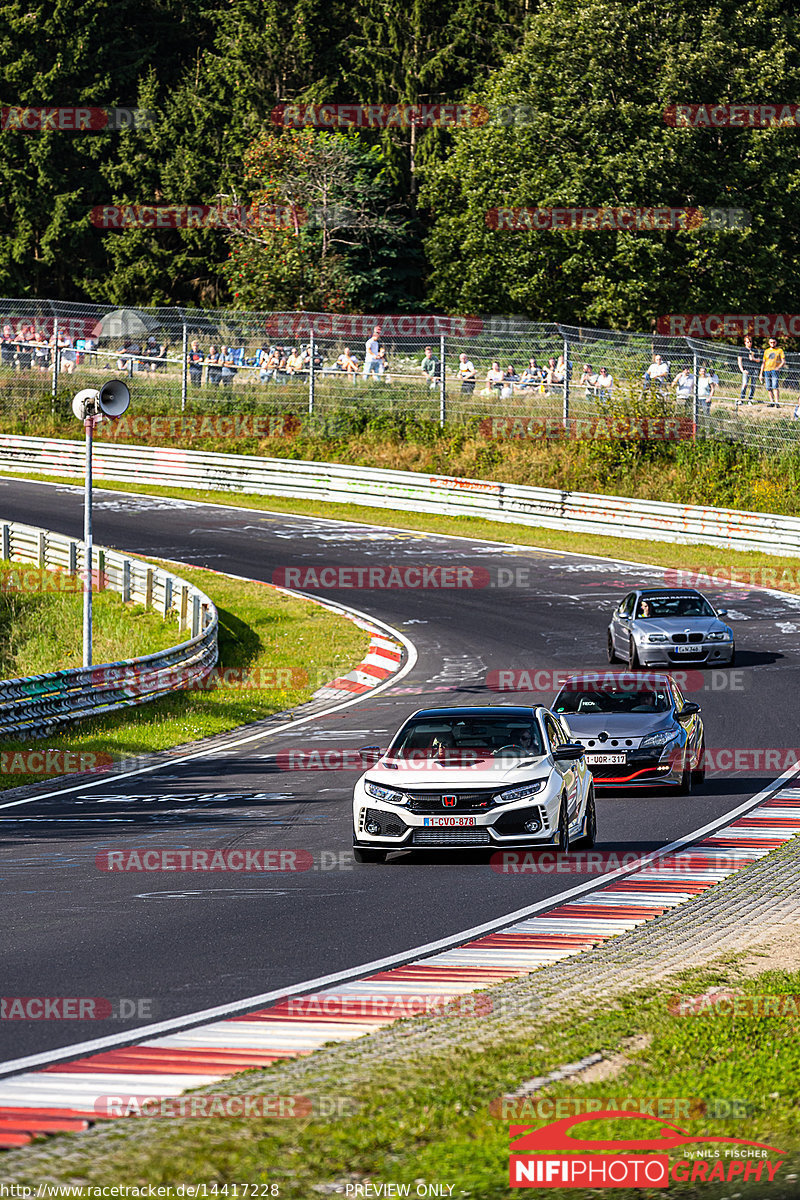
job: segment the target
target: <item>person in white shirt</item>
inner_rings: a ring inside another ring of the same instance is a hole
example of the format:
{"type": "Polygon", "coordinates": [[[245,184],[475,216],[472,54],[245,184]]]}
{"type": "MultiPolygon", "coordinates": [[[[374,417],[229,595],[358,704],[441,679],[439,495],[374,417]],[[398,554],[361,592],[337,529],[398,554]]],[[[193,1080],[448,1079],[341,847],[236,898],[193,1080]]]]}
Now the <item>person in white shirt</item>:
{"type": "Polygon", "coordinates": [[[601,367],[596,380],[597,394],[599,398],[608,399],[614,384],[613,377],[607,371],[605,367],[601,367]]]}
{"type": "Polygon", "coordinates": [[[489,387],[499,391],[502,387],[504,377],[498,361],[493,361],[491,368],[487,371],[486,382],[489,387]]]}
{"type": "Polygon", "coordinates": [[[591,364],[584,364],[582,373],[579,380],[579,386],[585,386],[585,397],[588,399],[596,394],[597,374],[591,364]]]}
{"type": "Polygon", "coordinates": [[[380,341],[381,327],[375,326],[372,334],[365,344],[365,356],[363,370],[363,378],[367,379],[371,373],[376,379],[380,379],[385,367],[385,352],[380,341]]]}
{"type": "Polygon", "coordinates": [[[476,371],[473,363],[468,358],[467,354],[462,352],[459,356],[459,361],[458,374],[461,381],[461,394],[471,394],[474,392],[476,380],[476,371]]]}
{"type": "Polygon", "coordinates": [[[647,369],[645,373],[645,380],[656,385],[662,394],[665,392],[669,371],[669,365],[663,362],[661,356],[656,354],[653,362],[647,369]]]}
{"type": "Polygon", "coordinates": [[[694,378],[690,369],[687,367],[681,370],[673,380],[673,385],[676,390],[676,398],[686,400],[692,399],[694,395],[694,378]]]}

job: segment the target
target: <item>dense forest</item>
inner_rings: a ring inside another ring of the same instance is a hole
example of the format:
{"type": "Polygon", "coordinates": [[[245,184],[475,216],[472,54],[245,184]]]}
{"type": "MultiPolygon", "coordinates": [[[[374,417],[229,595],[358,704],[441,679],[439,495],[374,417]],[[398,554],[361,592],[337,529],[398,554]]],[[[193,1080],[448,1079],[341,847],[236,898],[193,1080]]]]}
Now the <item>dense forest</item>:
{"type": "Polygon", "coordinates": [[[1,6],[0,294],[123,303],[383,311],[491,312],[643,330],[665,312],[795,312],[800,214],[800,127],[792,120],[761,128],[670,125],[664,111],[676,104],[783,104],[800,95],[800,16],[789,2],[758,0],[745,7],[726,0],[380,0],[231,0],[215,6],[196,0],[14,0],[1,6]],[[751,214],[746,228],[626,230],[492,228],[485,214],[498,207],[612,206],[733,207],[751,214]],[[294,127],[285,114],[300,105],[462,106],[469,118],[454,125],[399,121],[384,128],[294,127]],[[91,212],[103,206],[201,206],[244,215],[191,227],[98,227],[91,212]],[[75,105],[138,110],[143,118],[121,128],[25,130],[19,110],[75,105]]]}

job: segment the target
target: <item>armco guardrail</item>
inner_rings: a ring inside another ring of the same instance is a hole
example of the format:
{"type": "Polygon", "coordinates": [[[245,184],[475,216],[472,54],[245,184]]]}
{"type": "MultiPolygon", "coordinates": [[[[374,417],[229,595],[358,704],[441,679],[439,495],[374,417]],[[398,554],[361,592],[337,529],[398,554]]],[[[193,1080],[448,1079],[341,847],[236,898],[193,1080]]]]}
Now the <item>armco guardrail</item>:
{"type": "MultiPolygon", "coordinates": [[[[93,587],[115,590],[127,601],[139,602],[167,616],[177,614],[180,629],[189,629],[190,639],[166,650],[133,659],[0,682],[0,740],[23,736],[44,736],[65,723],[135,705],[187,688],[204,678],[217,662],[218,616],[212,601],[194,586],[170,572],[105,548],[94,548],[93,587]]],[[[65,586],[70,575],[80,588],[86,567],[83,542],[41,529],[16,523],[1,522],[2,559],[37,564],[41,570],[63,573],[65,586]]],[[[58,575],[42,578],[43,589],[58,582],[58,575]]]]}
{"type": "MultiPolygon", "coordinates": [[[[738,550],[755,550],[774,555],[800,554],[800,518],[777,515],[563,491],[479,480],[333,464],[190,451],[182,449],[94,442],[94,477],[116,481],[309,499],[455,516],[478,517],[494,521],[649,540],[710,544],[738,550]]],[[[0,471],[82,477],[84,466],[82,442],[0,435],[0,471]]]]}

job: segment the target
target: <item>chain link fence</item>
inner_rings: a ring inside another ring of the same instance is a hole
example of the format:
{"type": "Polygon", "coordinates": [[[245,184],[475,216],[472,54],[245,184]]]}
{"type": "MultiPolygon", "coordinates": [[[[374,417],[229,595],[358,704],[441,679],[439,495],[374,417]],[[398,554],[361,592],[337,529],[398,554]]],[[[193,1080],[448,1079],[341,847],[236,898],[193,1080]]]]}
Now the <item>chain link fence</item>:
{"type": "Polygon", "coordinates": [[[716,341],[598,330],[508,317],[464,317],[145,308],[125,308],[42,300],[0,299],[0,419],[5,432],[64,432],[75,392],[112,376],[126,377],[134,390],[136,413],[176,417],[185,414],[292,414],[330,420],[343,411],[406,412],[444,424],[472,422],[488,437],[630,436],[632,429],[649,438],[717,437],[769,449],[794,448],[800,434],[800,354],[787,353],[776,405],[758,378],[759,361],[742,374],[742,349],[716,341]]]}

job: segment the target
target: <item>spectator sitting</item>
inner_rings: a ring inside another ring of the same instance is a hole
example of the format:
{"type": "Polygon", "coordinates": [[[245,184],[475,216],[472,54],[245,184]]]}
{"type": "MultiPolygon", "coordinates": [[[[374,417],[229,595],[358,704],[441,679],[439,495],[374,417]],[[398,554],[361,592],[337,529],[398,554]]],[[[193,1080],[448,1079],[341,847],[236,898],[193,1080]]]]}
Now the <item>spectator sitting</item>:
{"type": "Polygon", "coordinates": [[[509,364],[506,369],[503,376],[503,387],[501,393],[501,398],[510,398],[514,393],[514,385],[520,382],[519,377],[513,364],[509,364]]]}
{"type": "Polygon", "coordinates": [[[47,338],[44,333],[38,332],[35,336],[33,344],[33,364],[39,371],[47,371],[49,364],[49,350],[47,338]]]}
{"type": "Polygon", "coordinates": [[[65,332],[58,334],[58,347],[60,354],[62,369],[68,374],[74,373],[76,366],[76,354],[72,347],[72,338],[65,332]]]}
{"type": "Polygon", "coordinates": [[[601,367],[596,380],[597,394],[600,399],[608,399],[614,384],[613,378],[607,371],[605,367],[601,367]]]}
{"type": "Polygon", "coordinates": [[[669,365],[663,362],[661,356],[656,354],[652,363],[645,372],[644,377],[646,387],[655,384],[661,394],[665,394],[667,380],[669,373],[669,365]]]}
{"type": "Polygon", "coordinates": [[[461,380],[461,394],[470,394],[474,393],[476,378],[476,371],[473,363],[468,358],[467,354],[462,352],[459,356],[459,362],[458,373],[461,380]]]}
{"type": "Polygon", "coordinates": [[[336,360],[334,366],[335,371],[343,373],[347,373],[349,382],[354,382],[356,378],[359,368],[358,361],[351,354],[349,347],[344,347],[343,351],[336,360]]]}
{"type": "Polygon", "coordinates": [[[439,360],[433,355],[431,346],[426,346],[421,364],[421,370],[427,381],[430,390],[435,389],[440,378],[439,364],[439,360]]]}
{"type": "Polygon", "coordinates": [[[21,326],[14,340],[16,348],[16,365],[18,370],[26,370],[30,368],[33,351],[33,340],[30,334],[27,326],[21,326]]]}
{"type": "Polygon", "coordinates": [[[298,347],[293,347],[287,361],[286,370],[287,374],[292,375],[297,375],[303,372],[304,364],[304,355],[298,351],[298,347]]]}
{"type": "Polygon", "coordinates": [[[502,389],[504,378],[504,374],[500,367],[499,362],[495,360],[486,375],[486,382],[489,388],[495,390],[499,395],[502,389]]]}
{"type": "Polygon", "coordinates": [[[535,358],[530,358],[528,367],[523,372],[520,382],[520,390],[530,390],[536,387],[541,382],[542,374],[535,358]]]}

